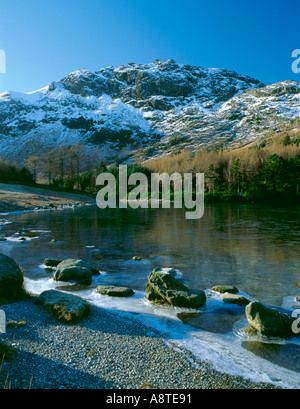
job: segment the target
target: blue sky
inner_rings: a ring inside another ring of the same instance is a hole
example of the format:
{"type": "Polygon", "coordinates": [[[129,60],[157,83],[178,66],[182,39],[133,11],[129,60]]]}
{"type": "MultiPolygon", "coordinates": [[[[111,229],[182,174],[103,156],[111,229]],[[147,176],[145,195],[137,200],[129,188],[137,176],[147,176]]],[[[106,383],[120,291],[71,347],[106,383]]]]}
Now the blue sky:
{"type": "Polygon", "coordinates": [[[256,0],[245,2],[232,0],[50,0],[0,0],[0,48],[6,52],[6,74],[0,74],[0,92],[10,90],[26,92],[40,88],[79,68],[85,68],[92,71],[107,66],[125,64],[129,62],[143,63],[152,62],[158,58],[165,60],[172,57],[176,62],[205,67],[215,67],[231,69],[258,79],[267,84],[288,79],[300,80],[300,74],[294,74],[291,69],[292,59],[291,54],[294,49],[300,49],[300,35],[299,26],[300,4],[299,0],[272,1],[268,0],[256,0]]]}

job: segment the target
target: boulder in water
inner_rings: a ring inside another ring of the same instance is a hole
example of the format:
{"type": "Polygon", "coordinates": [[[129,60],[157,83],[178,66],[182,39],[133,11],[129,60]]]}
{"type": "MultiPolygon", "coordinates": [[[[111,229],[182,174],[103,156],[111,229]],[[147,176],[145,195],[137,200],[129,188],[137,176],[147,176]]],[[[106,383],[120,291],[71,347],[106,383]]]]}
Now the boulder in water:
{"type": "Polygon", "coordinates": [[[47,258],[46,258],[43,263],[45,266],[50,267],[57,267],[62,261],[62,260],[47,258]]]}
{"type": "Polygon", "coordinates": [[[229,304],[246,305],[250,303],[250,300],[245,297],[245,296],[238,294],[234,294],[226,292],[226,293],[223,294],[222,298],[225,303],[229,304]]]}
{"type": "Polygon", "coordinates": [[[98,270],[84,261],[75,259],[67,259],[59,263],[55,272],[53,279],[57,281],[82,281],[91,280],[93,275],[97,275],[100,274],[98,270]]]}
{"type": "Polygon", "coordinates": [[[215,285],[217,286],[213,286],[212,289],[213,291],[221,293],[228,293],[235,294],[239,291],[238,290],[236,287],[229,285],[215,285]]]}
{"type": "Polygon", "coordinates": [[[294,335],[292,328],[292,325],[295,319],[292,317],[288,311],[284,311],[274,307],[267,306],[257,301],[253,301],[247,305],[245,311],[248,322],[250,326],[263,335],[279,337],[284,337],[294,335]]]}
{"type": "Polygon", "coordinates": [[[204,292],[200,290],[192,290],[188,288],[171,274],[168,273],[162,269],[156,268],[149,274],[145,295],[148,300],[154,303],[172,306],[190,308],[198,308],[202,306],[206,303],[206,296],[204,292]]]}

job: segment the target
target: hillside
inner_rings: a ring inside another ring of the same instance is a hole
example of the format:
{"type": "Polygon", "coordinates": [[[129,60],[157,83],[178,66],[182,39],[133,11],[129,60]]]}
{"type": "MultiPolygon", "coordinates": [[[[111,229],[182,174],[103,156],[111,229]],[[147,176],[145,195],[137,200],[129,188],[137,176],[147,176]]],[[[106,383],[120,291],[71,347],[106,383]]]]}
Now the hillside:
{"type": "Polygon", "coordinates": [[[103,68],[95,72],[90,72],[84,69],[76,71],[55,82],[39,90],[27,93],[7,92],[0,94],[0,156],[20,164],[31,155],[42,154],[54,148],[82,144],[87,156],[111,162],[117,160],[143,160],[178,151],[183,148],[196,149],[213,146],[224,147],[232,147],[255,142],[261,139],[286,131],[293,132],[300,129],[300,82],[286,81],[270,85],[266,85],[255,79],[224,69],[195,67],[176,63],[172,60],[163,61],[157,60],[149,64],[131,64],[103,68]]]}

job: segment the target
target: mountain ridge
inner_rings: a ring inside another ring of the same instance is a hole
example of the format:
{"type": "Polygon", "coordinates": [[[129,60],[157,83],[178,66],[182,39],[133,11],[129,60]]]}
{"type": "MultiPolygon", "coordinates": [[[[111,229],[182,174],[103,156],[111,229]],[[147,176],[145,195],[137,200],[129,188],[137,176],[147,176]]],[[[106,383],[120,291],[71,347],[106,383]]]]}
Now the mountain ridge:
{"type": "Polygon", "coordinates": [[[172,153],[184,148],[195,150],[203,148],[232,147],[247,143],[251,143],[284,131],[294,132],[300,128],[300,83],[289,80],[267,85],[253,78],[220,68],[205,68],[181,64],[177,64],[174,60],[156,60],[152,63],[146,64],[129,63],[125,65],[102,68],[94,72],[83,69],[77,70],[39,90],[27,93],[7,92],[0,94],[0,156],[21,162],[32,154],[41,154],[56,147],[80,144],[84,147],[86,155],[107,161],[124,160],[142,160],[172,153]]]}

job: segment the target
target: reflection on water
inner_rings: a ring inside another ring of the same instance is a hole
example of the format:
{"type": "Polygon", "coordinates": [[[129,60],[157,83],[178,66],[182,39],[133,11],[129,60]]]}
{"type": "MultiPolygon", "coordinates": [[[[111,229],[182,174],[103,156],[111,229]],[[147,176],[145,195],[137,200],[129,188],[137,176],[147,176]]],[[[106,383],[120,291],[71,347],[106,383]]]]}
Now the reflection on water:
{"type": "Polygon", "coordinates": [[[223,205],[206,205],[204,217],[199,220],[186,220],[182,209],[137,209],[101,210],[96,207],[83,207],[76,210],[54,211],[13,215],[7,217],[11,223],[2,225],[2,234],[11,237],[17,232],[28,240],[9,246],[9,242],[0,242],[0,251],[7,252],[24,267],[27,276],[36,277],[45,273],[39,266],[45,258],[82,258],[92,262],[101,270],[107,271],[112,282],[132,286],[139,290],[144,290],[148,274],[155,267],[175,267],[182,272],[185,283],[192,288],[204,289],[219,284],[230,284],[236,286],[253,297],[267,304],[281,305],[284,296],[299,295],[299,244],[300,240],[299,217],[299,210],[294,208],[282,209],[260,206],[238,205],[223,205]],[[131,260],[134,255],[141,255],[144,260],[138,261],[131,260]]]}

